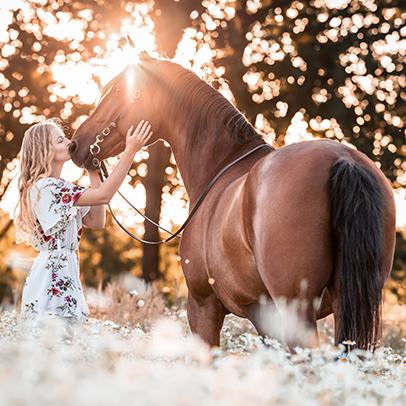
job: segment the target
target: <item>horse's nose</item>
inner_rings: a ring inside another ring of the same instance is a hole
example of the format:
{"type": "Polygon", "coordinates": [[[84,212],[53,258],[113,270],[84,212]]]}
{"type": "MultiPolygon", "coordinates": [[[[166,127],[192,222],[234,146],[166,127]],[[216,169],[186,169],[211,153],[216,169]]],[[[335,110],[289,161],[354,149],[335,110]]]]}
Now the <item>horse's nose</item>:
{"type": "Polygon", "coordinates": [[[71,140],[69,147],[68,146],[70,154],[73,155],[76,151],[78,146],[76,141],[74,139],[72,142],[71,140]]]}

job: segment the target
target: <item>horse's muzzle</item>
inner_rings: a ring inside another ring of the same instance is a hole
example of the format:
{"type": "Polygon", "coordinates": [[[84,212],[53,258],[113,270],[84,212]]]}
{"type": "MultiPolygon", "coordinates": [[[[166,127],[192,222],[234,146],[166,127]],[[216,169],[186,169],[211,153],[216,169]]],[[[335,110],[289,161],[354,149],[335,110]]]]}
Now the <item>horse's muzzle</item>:
{"type": "Polygon", "coordinates": [[[78,145],[76,141],[75,140],[71,141],[71,142],[69,146],[69,152],[73,160],[74,155],[78,148],[78,145]]]}
{"type": "Polygon", "coordinates": [[[69,151],[71,158],[75,165],[79,167],[84,167],[88,169],[92,169],[91,164],[87,162],[89,157],[89,154],[83,153],[84,151],[79,148],[79,144],[76,140],[72,140],[69,146],[69,151]]]}

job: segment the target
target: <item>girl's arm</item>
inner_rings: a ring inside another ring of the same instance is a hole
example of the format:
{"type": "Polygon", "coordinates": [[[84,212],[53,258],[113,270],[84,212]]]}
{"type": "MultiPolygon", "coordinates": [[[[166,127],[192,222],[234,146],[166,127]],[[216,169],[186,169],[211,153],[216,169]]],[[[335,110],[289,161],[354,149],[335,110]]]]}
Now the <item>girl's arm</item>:
{"type": "MultiPolygon", "coordinates": [[[[103,229],[105,225],[105,205],[99,205],[97,206],[91,206],[90,210],[82,220],[83,224],[90,229],[99,230],[103,229]]],[[[101,186],[101,182],[97,172],[93,171],[89,171],[90,184],[92,189],[96,189],[101,186]]]]}
{"type": "Polygon", "coordinates": [[[87,188],[74,204],[76,206],[97,206],[109,203],[112,198],[124,180],[133,161],[136,152],[146,144],[152,135],[151,127],[147,121],[142,120],[138,125],[135,131],[132,133],[133,126],[127,131],[126,140],[126,146],[121,158],[115,168],[107,179],[96,188],[87,188]]]}

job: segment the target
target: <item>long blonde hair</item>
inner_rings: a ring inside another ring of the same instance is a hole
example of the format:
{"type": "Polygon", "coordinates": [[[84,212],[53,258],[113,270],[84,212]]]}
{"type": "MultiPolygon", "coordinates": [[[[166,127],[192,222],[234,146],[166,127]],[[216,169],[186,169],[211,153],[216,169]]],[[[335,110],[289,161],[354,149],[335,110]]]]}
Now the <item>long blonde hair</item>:
{"type": "Polygon", "coordinates": [[[55,152],[52,143],[52,130],[61,127],[56,119],[50,119],[32,126],[25,132],[20,153],[20,176],[18,180],[19,198],[15,213],[15,226],[17,231],[16,236],[17,242],[25,241],[31,245],[35,245],[37,242],[34,237],[35,223],[33,212],[33,203],[30,196],[33,187],[37,188],[35,184],[39,179],[49,177],[52,169],[51,165],[55,152]]]}

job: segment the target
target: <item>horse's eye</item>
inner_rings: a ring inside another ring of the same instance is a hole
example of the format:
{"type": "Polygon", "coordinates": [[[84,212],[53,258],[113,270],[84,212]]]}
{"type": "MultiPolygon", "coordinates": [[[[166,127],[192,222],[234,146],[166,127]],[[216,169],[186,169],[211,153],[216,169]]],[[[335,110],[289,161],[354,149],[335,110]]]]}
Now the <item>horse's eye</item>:
{"type": "Polygon", "coordinates": [[[122,88],[120,87],[116,87],[115,90],[116,93],[121,93],[122,92],[122,88]]]}

